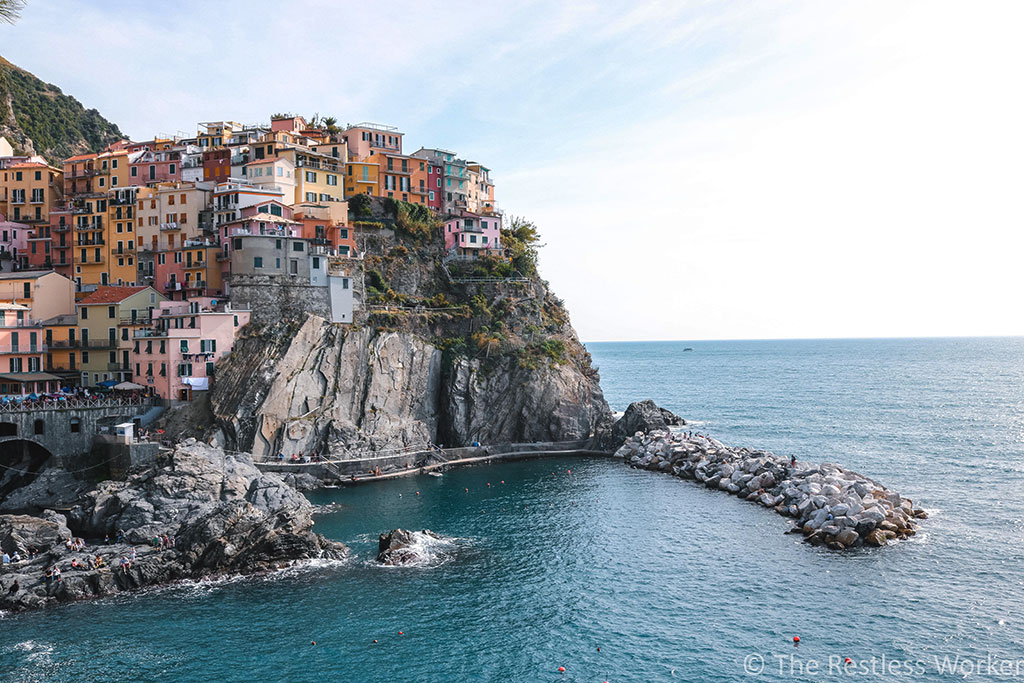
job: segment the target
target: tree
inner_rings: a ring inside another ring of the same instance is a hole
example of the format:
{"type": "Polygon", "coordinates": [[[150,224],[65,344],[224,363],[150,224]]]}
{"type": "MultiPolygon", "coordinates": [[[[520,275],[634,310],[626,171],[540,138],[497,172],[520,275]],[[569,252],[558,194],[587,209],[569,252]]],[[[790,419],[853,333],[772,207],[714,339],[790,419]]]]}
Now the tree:
{"type": "Polygon", "coordinates": [[[532,276],[536,274],[536,266],[539,248],[541,248],[539,231],[535,223],[521,216],[511,216],[502,230],[502,241],[506,254],[512,261],[517,270],[527,276],[532,276]]]}
{"type": "Polygon", "coordinates": [[[335,133],[340,130],[337,125],[337,119],[334,117],[326,117],[321,120],[321,124],[324,130],[329,133],[335,133]]]}
{"type": "Polygon", "coordinates": [[[0,0],[0,22],[14,24],[20,17],[21,12],[24,8],[26,4],[26,0],[0,0]]]}

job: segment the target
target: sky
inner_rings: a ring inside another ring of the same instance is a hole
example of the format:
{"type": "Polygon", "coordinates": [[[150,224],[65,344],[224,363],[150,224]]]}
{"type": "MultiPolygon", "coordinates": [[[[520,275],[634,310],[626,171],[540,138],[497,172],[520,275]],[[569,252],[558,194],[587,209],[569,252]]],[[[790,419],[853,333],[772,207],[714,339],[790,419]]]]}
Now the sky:
{"type": "Polygon", "coordinates": [[[760,2],[475,1],[360,3],[328,0],[177,2],[30,0],[17,26],[0,26],[0,54],[99,111],[135,140],[176,132],[194,135],[198,121],[266,122],[278,110],[335,117],[344,124],[371,121],[400,127],[408,153],[422,146],[445,148],[490,167],[502,211],[535,221],[543,236],[540,271],[566,303],[580,338],[589,341],[992,335],[1024,335],[1024,220],[1024,116],[1022,3],[927,0],[760,2]]]}

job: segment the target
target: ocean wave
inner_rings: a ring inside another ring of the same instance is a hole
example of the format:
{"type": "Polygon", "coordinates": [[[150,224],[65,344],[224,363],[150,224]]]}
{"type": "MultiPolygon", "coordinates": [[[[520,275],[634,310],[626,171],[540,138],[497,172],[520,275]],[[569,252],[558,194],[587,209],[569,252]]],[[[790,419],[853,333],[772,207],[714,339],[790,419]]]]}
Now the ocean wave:
{"type": "Polygon", "coordinates": [[[459,537],[448,537],[422,531],[412,531],[413,541],[410,545],[395,552],[403,560],[397,564],[387,565],[369,559],[368,563],[376,567],[387,569],[420,568],[431,568],[440,566],[449,562],[456,557],[459,549],[467,543],[470,539],[459,537]]]}

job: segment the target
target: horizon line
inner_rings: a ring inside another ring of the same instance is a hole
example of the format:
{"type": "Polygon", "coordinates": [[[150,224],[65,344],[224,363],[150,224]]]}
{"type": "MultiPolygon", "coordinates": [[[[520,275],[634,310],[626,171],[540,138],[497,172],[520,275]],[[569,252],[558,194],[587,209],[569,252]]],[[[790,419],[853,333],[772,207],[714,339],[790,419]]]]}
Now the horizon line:
{"type": "Polygon", "coordinates": [[[875,340],[906,340],[951,339],[1024,339],[1024,334],[996,334],[994,335],[931,335],[909,336],[872,336],[802,337],[722,338],[666,339],[633,339],[617,340],[613,339],[589,340],[580,340],[582,344],[597,343],[671,343],[694,342],[775,341],[852,341],[875,340]]]}

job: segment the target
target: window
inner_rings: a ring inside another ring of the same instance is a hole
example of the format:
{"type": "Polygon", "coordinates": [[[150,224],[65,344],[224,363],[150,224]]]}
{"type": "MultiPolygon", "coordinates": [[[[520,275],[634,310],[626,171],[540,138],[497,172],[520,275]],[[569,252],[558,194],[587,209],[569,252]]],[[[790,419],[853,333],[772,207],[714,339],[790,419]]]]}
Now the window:
{"type": "Polygon", "coordinates": [[[31,283],[25,282],[23,285],[23,298],[31,298],[31,283]]]}
{"type": "Polygon", "coordinates": [[[293,242],[292,247],[293,245],[293,251],[298,252],[303,252],[304,250],[304,242],[300,242],[296,241],[298,242],[293,242]]]}
{"type": "Polygon", "coordinates": [[[177,371],[178,377],[190,377],[192,374],[192,363],[183,363],[178,365],[177,371]]]}
{"type": "Polygon", "coordinates": [[[261,269],[263,268],[263,261],[262,257],[254,257],[254,259],[253,264],[254,268],[261,269]]]}
{"type": "Polygon", "coordinates": [[[319,257],[314,257],[312,260],[312,265],[313,269],[318,270],[320,267],[320,261],[319,257]]]}
{"type": "Polygon", "coordinates": [[[328,174],[327,177],[327,185],[331,186],[335,186],[338,184],[336,175],[328,174]]]}
{"type": "Polygon", "coordinates": [[[236,250],[240,250],[243,248],[242,243],[242,239],[240,238],[233,238],[232,248],[236,250]]]}
{"type": "Polygon", "coordinates": [[[339,233],[340,239],[348,239],[348,230],[347,228],[339,229],[339,233]]]}
{"type": "Polygon", "coordinates": [[[316,173],[313,171],[306,171],[304,175],[306,181],[314,183],[316,182],[316,173]]]}
{"type": "Polygon", "coordinates": [[[345,290],[349,289],[349,279],[347,278],[343,278],[342,281],[342,289],[345,290]]]}
{"type": "Polygon", "coordinates": [[[81,429],[80,422],[80,418],[71,418],[70,423],[70,433],[80,433],[81,429]]]}
{"type": "Polygon", "coordinates": [[[290,262],[290,273],[294,275],[298,275],[298,261],[293,258],[290,262]]]}
{"type": "Polygon", "coordinates": [[[187,339],[181,339],[180,342],[180,352],[185,353],[189,353],[189,345],[187,339]]]}
{"type": "Polygon", "coordinates": [[[305,195],[305,200],[309,202],[313,202],[317,201],[317,193],[313,192],[306,192],[305,195]]]}
{"type": "Polygon", "coordinates": [[[137,177],[138,173],[138,167],[136,166],[132,166],[130,170],[130,175],[133,177],[137,177]]]}

